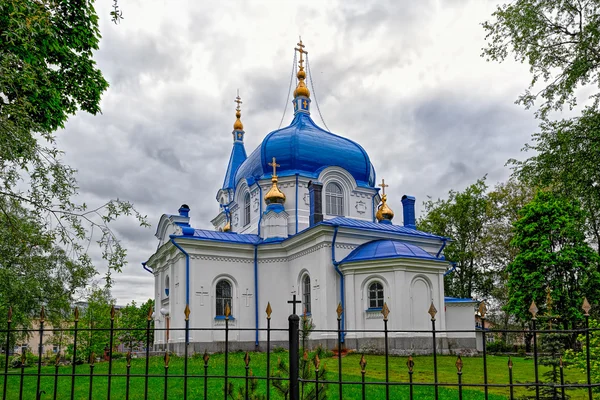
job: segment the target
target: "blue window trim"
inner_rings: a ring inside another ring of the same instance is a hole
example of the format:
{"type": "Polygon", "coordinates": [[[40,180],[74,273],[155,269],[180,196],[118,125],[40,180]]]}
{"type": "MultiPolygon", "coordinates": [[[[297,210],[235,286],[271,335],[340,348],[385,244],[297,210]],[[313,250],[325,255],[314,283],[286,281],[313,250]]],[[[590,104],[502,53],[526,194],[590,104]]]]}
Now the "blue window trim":
{"type": "Polygon", "coordinates": [[[310,317],[312,316],[312,313],[303,313],[303,314],[299,316],[301,317],[303,316],[310,317]]]}
{"type": "Polygon", "coordinates": [[[368,312],[374,312],[381,311],[382,309],[382,307],[373,307],[368,309],[364,311],[368,312]]]}
{"type": "MultiPolygon", "coordinates": [[[[225,316],[223,315],[218,315],[220,316],[216,316],[215,315],[214,320],[225,320],[225,316]]],[[[235,318],[234,317],[230,315],[229,318],[229,320],[235,320],[235,318]]]]}
{"type": "Polygon", "coordinates": [[[169,289],[167,288],[166,287],[165,292],[166,297],[170,296],[169,295],[169,289]]]}

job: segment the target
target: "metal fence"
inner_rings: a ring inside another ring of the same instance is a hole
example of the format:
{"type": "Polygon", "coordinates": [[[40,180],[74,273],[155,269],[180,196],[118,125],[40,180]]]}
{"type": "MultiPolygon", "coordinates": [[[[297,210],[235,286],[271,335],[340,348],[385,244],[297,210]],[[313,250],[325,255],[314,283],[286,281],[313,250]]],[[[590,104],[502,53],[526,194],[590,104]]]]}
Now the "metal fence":
{"type": "MultiPolygon", "coordinates": [[[[474,330],[436,330],[436,310],[432,303],[428,312],[431,318],[431,329],[426,331],[400,331],[388,329],[389,310],[386,303],[382,309],[382,330],[345,330],[342,326],[342,306],[337,307],[337,330],[311,330],[315,332],[337,334],[336,349],[337,379],[328,380],[323,372],[322,361],[318,353],[309,358],[307,350],[301,347],[301,317],[296,314],[297,303],[295,294],[290,302],[295,310],[289,315],[287,328],[271,328],[271,304],[266,308],[266,328],[259,329],[266,334],[265,375],[252,375],[251,353],[244,353],[244,375],[230,373],[231,352],[229,335],[233,331],[256,330],[230,327],[229,306],[225,309],[225,324],[222,329],[208,328],[190,328],[188,305],[185,309],[185,327],[180,329],[185,331],[185,344],[189,343],[190,332],[200,330],[209,331],[219,330],[224,332],[224,353],[218,367],[206,351],[202,356],[200,371],[189,371],[190,355],[184,346],[183,373],[170,373],[169,369],[173,356],[166,351],[161,361],[161,373],[150,373],[153,322],[152,309],[148,313],[145,327],[127,328],[115,328],[115,309],[111,309],[110,328],[83,328],[79,326],[79,312],[76,307],[70,327],[48,328],[43,307],[39,319],[39,329],[34,330],[40,337],[36,364],[28,366],[24,351],[19,366],[10,366],[11,357],[8,351],[16,335],[33,332],[13,327],[10,310],[7,329],[0,330],[0,334],[6,337],[3,372],[2,399],[60,399],[99,398],[99,392],[108,399],[159,398],[168,399],[170,395],[182,395],[184,400],[201,398],[206,399],[220,398],[267,399],[283,398],[293,400],[335,398],[369,398],[373,387],[383,388],[385,399],[398,398],[399,387],[404,387],[403,398],[425,398],[416,392],[425,386],[432,389],[427,398],[440,399],[440,388],[452,388],[457,399],[467,398],[477,388],[487,400],[491,388],[505,388],[508,398],[515,399],[515,389],[526,387],[530,392],[530,398],[566,399],[569,390],[578,390],[580,398],[592,399],[600,388],[600,383],[591,381],[590,335],[599,330],[589,327],[590,304],[585,299],[583,305],[585,322],[580,329],[561,330],[555,329],[538,329],[540,317],[534,302],[530,310],[532,317],[530,330],[479,330],[481,336],[483,379],[477,383],[464,383],[463,360],[460,355],[455,356],[456,380],[442,382],[438,377],[439,337],[443,333],[478,332],[474,330]],[[488,337],[500,333],[527,333],[533,340],[532,350],[534,381],[528,382],[516,379],[513,373],[513,360],[509,357],[506,366],[508,378],[504,383],[490,383],[488,379],[488,337]],[[565,366],[561,357],[555,365],[553,380],[544,382],[540,379],[540,357],[547,356],[538,344],[541,337],[554,334],[581,335],[585,338],[585,383],[565,383],[565,366]],[[390,334],[415,332],[430,335],[431,347],[433,382],[416,381],[413,375],[418,371],[419,356],[409,356],[406,362],[405,380],[390,380],[390,334]],[[358,366],[361,380],[344,380],[343,356],[344,350],[344,335],[348,333],[378,333],[384,338],[382,353],[385,371],[384,379],[370,379],[366,361],[373,356],[362,354],[358,366]],[[143,372],[132,372],[132,351],[127,352],[125,359],[125,373],[113,373],[113,366],[116,362],[113,351],[115,341],[123,330],[144,332],[143,372]],[[94,372],[97,362],[96,355],[91,353],[88,366],[77,367],[77,352],[81,335],[95,331],[107,332],[109,340],[105,373],[94,372]],[[65,332],[72,337],[71,351],[67,360],[58,353],[52,363],[43,361],[44,332],[65,332]],[[273,366],[274,349],[271,342],[271,332],[289,332],[286,369],[274,373],[273,366]],[[124,393],[115,391],[112,383],[116,381],[125,382],[124,393]],[[149,380],[161,380],[162,388],[149,390],[149,380]],[[209,388],[209,382],[223,382],[217,394],[209,388]],[[143,389],[132,393],[132,383],[143,381],[143,389]],[[231,384],[233,380],[240,385],[235,393],[231,384]],[[177,393],[173,393],[173,381],[177,382],[177,393]],[[223,370],[223,374],[213,374],[214,369],[223,370]],[[98,379],[102,381],[102,390],[98,390],[98,379]],[[348,386],[355,386],[350,396],[348,386]]],[[[486,320],[486,305],[481,302],[478,313],[484,328],[486,320]]]]}

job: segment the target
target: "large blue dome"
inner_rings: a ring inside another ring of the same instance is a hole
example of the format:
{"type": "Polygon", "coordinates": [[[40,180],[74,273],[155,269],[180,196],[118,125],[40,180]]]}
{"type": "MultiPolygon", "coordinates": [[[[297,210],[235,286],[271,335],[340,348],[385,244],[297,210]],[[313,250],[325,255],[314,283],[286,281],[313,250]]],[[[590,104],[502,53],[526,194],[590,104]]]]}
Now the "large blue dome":
{"type": "Polygon", "coordinates": [[[262,142],[243,163],[237,171],[235,179],[236,184],[244,178],[250,181],[272,177],[272,168],[268,165],[274,156],[278,165],[277,175],[281,177],[297,174],[316,179],[322,170],[331,166],[341,167],[352,175],[360,187],[375,187],[375,171],[365,150],[358,144],[346,138],[330,133],[318,127],[307,112],[297,112],[290,126],[269,133],[262,142]]]}

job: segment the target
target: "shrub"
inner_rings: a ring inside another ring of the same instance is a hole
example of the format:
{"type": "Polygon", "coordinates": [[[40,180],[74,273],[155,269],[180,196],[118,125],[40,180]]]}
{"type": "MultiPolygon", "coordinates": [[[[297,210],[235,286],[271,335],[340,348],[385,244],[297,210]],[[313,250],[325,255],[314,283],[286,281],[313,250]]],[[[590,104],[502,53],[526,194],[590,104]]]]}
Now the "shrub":
{"type": "MultiPolygon", "coordinates": [[[[590,334],[590,364],[591,382],[600,382],[600,320],[589,320],[590,334]]],[[[566,350],[564,358],[569,363],[571,368],[577,368],[584,372],[587,370],[586,355],[586,336],[582,334],[577,337],[577,341],[580,345],[582,350],[580,351],[566,350]]],[[[593,391],[600,393],[600,387],[595,387],[593,391]]]]}

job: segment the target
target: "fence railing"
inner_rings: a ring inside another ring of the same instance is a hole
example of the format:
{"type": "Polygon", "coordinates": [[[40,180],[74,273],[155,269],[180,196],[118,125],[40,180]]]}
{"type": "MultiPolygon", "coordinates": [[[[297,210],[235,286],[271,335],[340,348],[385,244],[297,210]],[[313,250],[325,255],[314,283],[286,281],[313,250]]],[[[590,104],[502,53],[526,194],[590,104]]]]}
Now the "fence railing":
{"type": "Polygon", "coordinates": [[[386,399],[402,390],[403,398],[423,398],[423,388],[431,388],[427,398],[440,399],[440,388],[453,390],[457,399],[470,398],[473,389],[480,390],[486,400],[490,397],[490,389],[506,389],[508,399],[516,398],[515,390],[529,389],[533,398],[566,399],[569,391],[578,391],[579,398],[593,399],[594,391],[600,391],[600,382],[592,382],[590,335],[598,331],[589,326],[590,304],[584,299],[584,324],[578,329],[566,329],[538,328],[537,306],[532,302],[531,330],[486,329],[486,305],[481,302],[478,312],[483,330],[436,330],[436,309],[432,303],[429,309],[431,330],[403,331],[387,329],[390,312],[386,303],[381,310],[383,324],[381,330],[349,330],[342,327],[343,307],[337,307],[337,330],[309,329],[309,333],[336,334],[337,379],[329,379],[324,372],[323,354],[318,351],[310,355],[305,342],[307,332],[303,331],[306,316],[301,317],[296,314],[297,299],[289,301],[295,311],[288,317],[288,328],[271,328],[272,307],[269,303],[266,310],[266,327],[258,330],[265,333],[264,373],[252,373],[254,353],[243,353],[243,373],[230,371],[230,362],[236,357],[230,350],[230,333],[234,331],[253,331],[257,329],[230,327],[230,305],[225,308],[225,324],[223,328],[190,328],[190,306],[184,309],[185,327],[168,329],[185,331],[185,342],[182,366],[177,373],[169,372],[175,356],[166,350],[158,368],[151,354],[153,332],[168,330],[154,328],[152,310],[148,312],[145,327],[116,328],[114,306],[110,313],[110,328],[88,328],[79,326],[79,310],[75,308],[71,327],[47,328],[44,308],[40,313],[38,329],[30,330],[13,327],[11,311],[8,316],[6,329],[0,331],[6,341],[2,382],[2,399],[71,399],[104,397],[108,399],[153,398],[168,399],[170,393],[176,397],[210,399],[222,397],[226,399],[284,398],[292,400],[334,398],[369,398],[373,390],[381,390],[386,399]],[[509,357],[505,367],[508,376],[506,382],[488,381],[488,337],[500,333],[527,333],[532,337],[533,381],[515,377],[513,358],[509,357]],[[460,354],[455,356],[455,379],[441,381],[439,377],[439,340],[449,333],[469,333],[480,332],[482,380],[477,382],[471,377],[465,382],[464,361],[460,354]],[[565,364],[561,356],[546,371],[552,372],[550,380],[540,380],[540,357],[549,357],[537,343],[545,335],[582,335],[584,339],[584,358],[585,382],[572,383],[565,380],[565,364]],[[395,360],[390,351],[390,335],[426,333],[431,341],[432,367],[419,367],[419,356],[411,355],[407,357],[405,373],[395,369],[394,374],[404,379],[390,379],[390,360],[395,360]],[[344,335],[377,333],[383,336],[383,355],[362,354],[351,375],[344,363],[344,335]],[[194,362],[194,370],[190,371],[189,337],[193,331],[224,331],[224,352],[216,356],[203,352],[199,365],[194,362]],[[91,353],[87,367],[77,363],[83,333],[107,332],[109,341],[101,373],[97,371],[97,354],[91,353]],[[127,351],[124,362],[115,360],[114,342],[125,331],[134,331],[145,334],[143,357],[134,360],[134,353],[127,351]],[[17,355],[9,355],[15,336],[31,333],[39,334],[37,358],[29,366],[25,352],[20,355],[20,363],[10,363],[17,355]],[[44,334],[62,332],[70,338],[68,358],[58,353],[54,360],[43,359],[44,334]],[[281,350],[272,348],[271,333],[288,331],[287,364],[280,362],[281,350]],[[379,373],[369,376],[368,360],[383,357],[383,379],[379,373]],[[433,374],[433,381],[415,380],[414,373],[425,371],[433,374]],[[274,369],[273,358],[276,350],[279,358],[274,369]],[[357,376],[357,369],[361,379],[343,379],[357,376]],[[115,373],[114,366],[118,361],[119,372],[115,373]]]}

